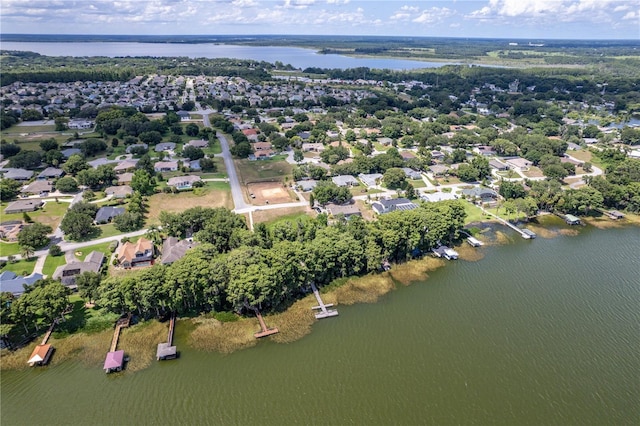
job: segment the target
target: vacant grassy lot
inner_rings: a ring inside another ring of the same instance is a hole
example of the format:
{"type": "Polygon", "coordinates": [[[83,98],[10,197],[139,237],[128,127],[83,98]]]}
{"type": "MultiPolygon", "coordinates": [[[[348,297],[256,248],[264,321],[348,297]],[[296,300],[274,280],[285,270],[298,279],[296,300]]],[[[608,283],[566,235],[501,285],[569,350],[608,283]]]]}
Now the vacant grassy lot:
{"type": "MultiPolygon", "coordinates": [[[[36,211],[27,213],[32,220],[52,227],[54,229],[59,225],[70,204],[66,202],[59,202],[57,203],[53,200],[47,200],[43,207],[36,211]]],[[[17,220],[23,220],[23,213],[4,214],[4,209],[8,206],[9,202],[2,202],[0,205],[0,212],[2,217],[2,221],[17,220]]]]}
{"type": "Polygon", "coordinates": [[[592,162],[592,160],[593,156],[591,152],[587,150],[579,150],[575,151],[568,151],[567,154],[581,161],[586,162],[592,162]]]}
{"type": "MultiPolygon", "coordinates": [[[[49,125],[48,124],[40,125],[25,125],[21,123],[23,125],[15,125],[7,129],[3,130],[3,134],[7,135],[14,134],[36,133],[41,132],[55,132],[55,126],[53,123],[49,125]]],[[[28,122],[25,123],[28,124],[28,122]]]]}
{"type": "Polygon", "coordinates": [[[427,187],[426,186],[425,182],[422,179],[416,180],[411,179],[407,181],[416,189],[421,188],[427,187]]]}
{"type": "Polygon", "coordinates": [[[266,210],[256,211],[252,213],[254,223],[262,223],[273,224],[285,221],[294,221],[301,220],[305,221],[315,216],[315,213],[306,207],[293,207],[289,208],[266,210]]]}
{"type": "Polygon", "coordinates": [[[272,180],[273,181],[283,181],[285,176],[289,176],[292,171],[292,165],[280,159],[274,158],[275,159],[251,161],[245,159],[241,160],[235,160],[234,162],[240,178],[241,182],[245,184],[248,183],[272,180]]]}
{"type": "Polygon", "coordinates": [[[231,197],[229,184],[224,182],[207,182],[205,187],[196,189],[192,191],[183,192],[176,194],[155,194],[149,198],[149,205],[146,226],[159,224],[158,218],[161,211],[165,211],[175,213],[197,206],[206,207],[222,207],[233,208],[233,203],[231,197]]]}
{"type": "Polygon", "coordinates": [[[528,171],[522,173],[527,177],[531,178],[538,177],[543,177],[544,175],[541,169],[532,166],[528,171]]]}

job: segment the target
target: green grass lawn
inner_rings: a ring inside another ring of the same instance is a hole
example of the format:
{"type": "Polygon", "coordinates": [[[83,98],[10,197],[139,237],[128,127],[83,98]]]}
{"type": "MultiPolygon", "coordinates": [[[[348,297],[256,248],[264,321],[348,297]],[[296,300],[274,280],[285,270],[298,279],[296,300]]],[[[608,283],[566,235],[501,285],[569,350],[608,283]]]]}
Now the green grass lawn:
{"type": "Polygon", "coordinates": [[[280,216],[276,218],[265,222],[268,226],[272,226],[278,223],[286,221],[293,222],[300,220],[304,222],[311,220],[311,216],[305,212],[300,212],[298,213],[288,214],[280,216]]]}
{"type": "Polygon", "coordinates": [[[111,242],[106,242],[104,243],[98,244],[90,246],[84,247],[74,252],[76,256],[81,260],[84,260],[84,257],[93,251],[103,252],[107,258],[111,253],[109,249],[111,242]]]}
{"type": "Polygon", "coordinates": [[[42,273],[47,276],[51,277],[55,271],[57,267],[66,264],[65,255],[55,256],[48,255],[46,258],[42,273]]]}
{"type": "Polygon", "coordinates": [[[43,132],[55,132],[55,124],[49,125],[35,125],[31,126],[27,125],[19,126],[15,125],[7,129],[3,130],[3,134],[9,135],[10,134],[34,133],[43,132]]]}
{"type": "Polygon", "coordinates": [[[12,243],[0,242],[0,256],[6,256],[20,254],[20,247],[18,243],[12,243]]]}
{"type": "Polygon", "coordinates": [[[37,258],[33,258],[28,260],[21,260],[17,262],[13,263],[7,263],[2,269],[2,271],[11,271],[18,275],[29,275],[33,272],[37,258]]]}
{"type": "Polygon", "coordinates": [[[213,143],[209,143],[212,145],[207,148],[203,149],[204,153],[210,156],[218,154],[220,154],[222,151],[220,143],[217,141],[213,143]]]}
{"type": "Polygon", "coordinates": [[[114,224],[111,223],[103,225],[99,225],[98,228],[100,232],[99,236],[95,238],[102,238],[109,237],[117,235],[122,234],[122,232],[116,229],[114,224]]]}
{"type": "Polygon", "coordinates": [[[426,186],[425,182],[421,179],[417,180],[408,180],[408,181],[415,189],[422,188],[426,187],[426,186]]]}
{"type": "Polygon", "coordinates": [[[491,219],[491,217],[485,215],[479,207],[469,202],[463,202],[464,209],[467,215],[465,220],[465,224],[476,222],[480,222],[485,221],[491,219]]]}
{"type": "Polygon", "coordinates": [[[242,182],[247,183],[264,181],[272,179],[273,181],[279,180],[281,181],[285,176],[289,176],[292,171],[292,166],[282,159],[283,156],[277,156],[267,160],[250,161],[246,159],[238,160],[234,161],[237,170],[242,182]]]}
{"type": "MultiPolygon", "coordinates": [[[[70,203],[62,202],[57,203],[53,200],[48,200],[43,207],[33,212],[27,212],[28,216],[35,222],[38,222],[50,226],[54,229],[57,227],[69,207],[70,203]]],[[[2,212],[2,221],[17,220],[23,220],[23,213],[4,214],[4,210],[10,202],[2,202],[0,205],[0,212],[2,212]]]]}

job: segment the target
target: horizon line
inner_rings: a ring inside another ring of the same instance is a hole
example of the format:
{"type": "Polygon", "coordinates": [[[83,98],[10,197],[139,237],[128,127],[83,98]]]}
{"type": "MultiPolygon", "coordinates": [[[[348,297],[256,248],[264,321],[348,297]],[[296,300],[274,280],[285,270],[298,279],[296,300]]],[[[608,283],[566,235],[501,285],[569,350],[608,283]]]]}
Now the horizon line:
{"type": "Polygon", "coordinates": [[[513,38],[509,38],[502,36],[491,37],[481,36],[466,36],[468,37],[454,36],[387,35],[367,34],[334,34],[330,35],[322,34],[109,34],[103,33],[99,34],[79,33],[4,33],[0,32],[0,38],[7,36],[64,36],[87,37],[191,37],[293,37],[320,37],[324,38],[339,37],[363,37],[372,38],[439,39],[480,40],[508,40],[517,41],[521,40],[552,41],[619,41],[636,42],[640,45],[640,39],[628,38],[538,38],[534,37],[526,38],[519,37],[513,38]]]}

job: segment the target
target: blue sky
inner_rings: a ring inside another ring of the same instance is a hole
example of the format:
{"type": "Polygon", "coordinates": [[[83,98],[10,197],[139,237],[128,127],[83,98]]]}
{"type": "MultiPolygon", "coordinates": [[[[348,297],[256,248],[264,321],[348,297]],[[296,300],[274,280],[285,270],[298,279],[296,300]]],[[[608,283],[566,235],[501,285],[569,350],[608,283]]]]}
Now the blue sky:
{"type": "Polygon", "coordinates": [[[130,0],[115,1],[93,0],[2,0],[0,4],[0,27],[2,33],[72,34],[269,34],[380,35],[461,37],[532,38],[640,39],[640,0],[452,0],[448,1],[358,0],[130,0]]]}

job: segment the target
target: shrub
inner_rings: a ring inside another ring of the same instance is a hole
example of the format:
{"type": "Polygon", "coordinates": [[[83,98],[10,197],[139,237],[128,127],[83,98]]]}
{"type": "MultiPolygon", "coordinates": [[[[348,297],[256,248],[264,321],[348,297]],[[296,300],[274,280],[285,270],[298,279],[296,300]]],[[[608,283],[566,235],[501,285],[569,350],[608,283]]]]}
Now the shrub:
{"type": "Polygon", "coordinates": [[[59,256],[63,254],[63,252],[59,245],[52,245],[49,249],[49,254],[53,256],[59,256]]]}

